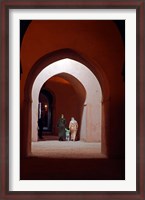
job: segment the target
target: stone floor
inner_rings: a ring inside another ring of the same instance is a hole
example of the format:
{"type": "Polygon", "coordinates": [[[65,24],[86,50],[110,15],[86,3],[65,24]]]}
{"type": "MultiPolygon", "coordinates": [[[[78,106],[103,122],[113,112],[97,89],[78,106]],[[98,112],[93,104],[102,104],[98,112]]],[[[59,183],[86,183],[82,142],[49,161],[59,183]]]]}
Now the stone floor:
{"type": "Polygon", "coordinates": [[[46,140],[48,141],[44,141],[32,142],[32,156],[46,157],[53,158],[105,158],[105,155],[101,154],[101,143],[91,143],[80,141],[74,141],[76,142],[70,141],[66,141],[50,140],[46,140]]]}

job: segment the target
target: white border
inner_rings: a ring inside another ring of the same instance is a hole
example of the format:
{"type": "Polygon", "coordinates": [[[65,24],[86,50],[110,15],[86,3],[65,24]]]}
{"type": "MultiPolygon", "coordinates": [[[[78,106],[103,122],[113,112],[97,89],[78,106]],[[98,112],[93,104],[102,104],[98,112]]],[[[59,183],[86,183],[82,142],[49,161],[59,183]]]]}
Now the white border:
{"type": "Polygon", "coordinates": [[[9,182],[9,190],[12,191],[136,191],[136,10],[134,9],[107,9],[103,10],[91,9],[92,10],[87,9],[83,10],[84,9],[68,9],[55,9],[42,9],[44,10],[38,9],[11,9],[9,12],[9,72],[9,106],[10,110],[9,121],[9,164],[9,175],[10,173],[9,182]],[[122,19],[126,20],[126,58],[125,62],[126,68],[126,134],[125,138],[126,142],[126,165],[125,169],[126,175],[126,180],[102,181],[56,181],[45,181],[47,180],[35,181],[20,180],[20,171],[19,173],[20,165],[19,159],[20,153],[20,143],[19,145],[20,137],[20,129],[19,125],[20,119],[19,113],[20,109],[18,105],[20,105],[19,99],[20,93],[19,79],[20,71],[19,72],[20,66],[19,65],[20,61],[19,42],[20,41],[19,34],[19,19],[30,19],[28,20],[37,19],[87,19],[85,20],[92,19],[122,19]]]}

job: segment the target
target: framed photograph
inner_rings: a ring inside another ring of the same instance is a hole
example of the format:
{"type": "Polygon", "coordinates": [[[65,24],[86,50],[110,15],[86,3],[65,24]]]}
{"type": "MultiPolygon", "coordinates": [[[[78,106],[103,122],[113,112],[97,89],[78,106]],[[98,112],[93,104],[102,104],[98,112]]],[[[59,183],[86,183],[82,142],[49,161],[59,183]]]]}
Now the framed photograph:
{"type": "Polygon", "coordinates": [[[0,165],[0,199],[75,199],[125,199],[143,200],[145,196],[144,187],[144,16],[145,0],[97,1],[41,1],[20,1],[6,0],[1,2],[1,77],[1,129],[0,140],[1,144],[0,165]]]}

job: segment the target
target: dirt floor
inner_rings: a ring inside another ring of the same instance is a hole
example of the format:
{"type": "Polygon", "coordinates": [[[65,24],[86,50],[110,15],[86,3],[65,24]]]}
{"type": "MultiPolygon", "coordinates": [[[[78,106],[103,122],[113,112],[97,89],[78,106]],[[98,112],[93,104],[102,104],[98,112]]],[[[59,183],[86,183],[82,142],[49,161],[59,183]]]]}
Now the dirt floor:
{"type": "Polygon", "coordinates": [[[43,141],[33,142],[32,145],[32,156],[46,157],[51,158],[80,158],[78,159],[85,158],[105,158],[106,156],[102,154],[101,153],[101,143],[91,143],[80,141],[74,141],[76,142],[70,141],[64,141],[50,140],[48,141],[43,141]]]}

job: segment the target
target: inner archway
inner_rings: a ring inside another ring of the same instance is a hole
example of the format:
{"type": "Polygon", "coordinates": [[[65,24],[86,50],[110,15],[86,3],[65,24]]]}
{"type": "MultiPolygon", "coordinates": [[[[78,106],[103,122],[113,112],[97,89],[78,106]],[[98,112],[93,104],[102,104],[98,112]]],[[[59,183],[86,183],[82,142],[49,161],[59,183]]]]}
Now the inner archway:
{"type": "MultiPolygon", "coordinates": [[[[101,140],[101,109],[102,93],[100,85],[98,81],[94,75],[87,67],[80,63],[76,61],[69,59],[63,59],[58,61],[51,64],[43,69],[36,78],[33,85],[32,92],[32,139],[33,141],[37,141],[37,112],[38,98],[39,92],[42,86],[47,80],[56,75],[61,74],[61,77],[65,78],[65,79],[70,81],[72,79],[71,76],[76,78],[73,80],[78,80],[83,86],[85,88],[86,94],[86,98],[83,106],[84,106],[82,113],[82,116],[80,132],[80,140],[83,140],[89,142],[100,142],[101,140]]],[[[79,90],[75,89],[79,92],[81,91],[79,90]]]]}
{"type": "MultiPolygon", "coordinates": [[[[54,103],[52,108],[53,116],[53,122],[52,120],[53,126],[53,130],[51,135],[56,136],[58,136],[58,130],[57,126],[58,120],[63,112],[64,115],[66,120],[66,128],[68,128],[71,117],[75,117],[79,125],[79,127],[76,140],[79,140],[81,123],[82,113],[84,107],[84,103],[86,98],[86,93],[85,89],[81,83],[73,76],[69,74],[65,73],[61,73],[52,77],[45,82],[41,89],[41,90],[45,88],[46,91],[51,91],[55,97],[55,103],[54,103]]],[[[57,139],[57,137],[47,137],[51,139],[57,139]]],[[[42,135],[45,135],[45,131],[44,134],[42,135]]]]}

